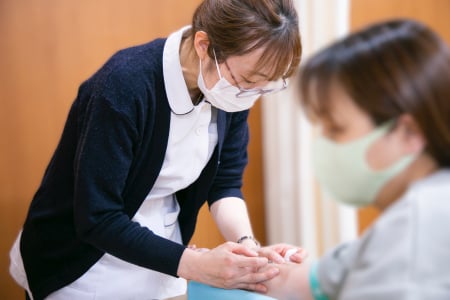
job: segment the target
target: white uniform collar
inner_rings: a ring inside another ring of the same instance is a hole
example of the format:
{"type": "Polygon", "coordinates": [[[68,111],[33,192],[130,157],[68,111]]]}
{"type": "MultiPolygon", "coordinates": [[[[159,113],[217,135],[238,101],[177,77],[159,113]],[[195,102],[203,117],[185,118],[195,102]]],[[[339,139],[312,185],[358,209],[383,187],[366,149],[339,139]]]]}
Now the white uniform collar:
{"type": "Polygon", "coordinates": [[[172,112],[178,115],[186,114],[193,110],[194,106],[190,97],[182,71],[179,52],[183,32],[184,32],[190,28],[190,26],[186,26],[171,34],[167,39],[164,47],[163,56],[163,68],[164,82],[170,108],[171,108],[172,112]]]}

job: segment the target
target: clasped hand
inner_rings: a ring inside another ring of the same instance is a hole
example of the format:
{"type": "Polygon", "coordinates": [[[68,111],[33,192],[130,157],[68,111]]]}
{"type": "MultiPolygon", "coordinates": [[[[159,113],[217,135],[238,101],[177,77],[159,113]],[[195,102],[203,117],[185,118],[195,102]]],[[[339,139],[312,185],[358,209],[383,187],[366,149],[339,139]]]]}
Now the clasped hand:
{"type": "MultiPolygon", "coordinates": [[[[186,249],[180,261],[178,275],[184,278],[193,280],[217,287],[228,289],[242,289],[254,291],[262,293],[266,293],[267,289],[263,282],[271,279],[280,274],[276,264],[271,264],[270,262],[280,263],[284,262],[284,256],[288,250],[296,247],[285,244],[280,244],[259,248],[252,247],[231,242],[227,242],[219,246],[210,250],[206,249],[199,249],[192,247],[186,249]]],[[[291,262],[301,263],[306,255],[302,248],[290,257],[291,262]]]]}

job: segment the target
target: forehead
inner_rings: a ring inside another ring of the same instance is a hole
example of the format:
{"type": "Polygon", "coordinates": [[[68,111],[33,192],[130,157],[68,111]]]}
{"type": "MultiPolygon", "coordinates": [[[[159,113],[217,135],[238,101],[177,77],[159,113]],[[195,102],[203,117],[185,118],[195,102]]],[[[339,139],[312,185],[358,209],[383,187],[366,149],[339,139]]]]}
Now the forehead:
{"type": "Polygon", "coordinates": [[[247,53],[242,55],[236,56],[229,56],[226,60],[228,65],[234,74],[235,72],[237,76],[258,77],[268,77],[273,67],[268,65],[260,66],[260,60],[265,50],[264,48],[259,48],[247,53]]]}
{"type": "Polygon", "coordinates": [[[310,101],[313,105],[314,115],[317,122],[322,123],[331,124],[337,126],[351,125],[360,126],[365,126],[372,123],[369,115],[359,107],[342,85],[335,80],[331,80],[328,84],[325,85],[321,82],[315,80],[310,83],[309,92],[310,101]]]}

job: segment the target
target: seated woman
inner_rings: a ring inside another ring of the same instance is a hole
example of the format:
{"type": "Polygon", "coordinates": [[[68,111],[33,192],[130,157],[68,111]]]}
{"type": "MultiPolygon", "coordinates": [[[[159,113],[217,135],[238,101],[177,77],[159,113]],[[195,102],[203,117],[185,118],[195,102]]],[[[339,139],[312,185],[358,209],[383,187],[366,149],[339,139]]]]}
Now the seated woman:
{"type": "Polygon", "coordinates": [[[336,200],[355,206],[373,205],[382,211],[381,217],[358,240],[339,246],[311,265],[286,263],[279,265],[280,275],[265,283],[269,290],[268,295],[280,299],[443,299],[450,299],[450,49],[437,35],[424,25],[411,20],[393,20],[377,24],[355,33],[323,50],[308,61],[301,71],[300,82],[302,105],[311,121],[319,126],[320,132],[314,146],[314,166],[317,179],[326,192],[336,200]]]}

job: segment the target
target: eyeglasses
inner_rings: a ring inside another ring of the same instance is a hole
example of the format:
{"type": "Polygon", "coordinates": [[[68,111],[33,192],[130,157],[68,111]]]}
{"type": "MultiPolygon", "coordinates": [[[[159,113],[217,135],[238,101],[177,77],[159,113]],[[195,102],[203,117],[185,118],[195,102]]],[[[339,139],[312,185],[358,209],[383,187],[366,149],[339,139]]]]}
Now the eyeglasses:
{"type": "MultiPolygon", "coordinates": [[[[224,62],[235,84],[239,91],[236,95],[237,98],[252,97],[250,96],[262,95],[279,92],[287,88],[289,82],[284,78],[280,79],[276,81],[269,82],[267,85],[262,88],[254,88],[248,89],[244,88],[239,85],[228,64],[226,60],[224,62]]],[[[218,63],[214,49],[213,48],[213,52],[217,67],[218,67],[218,63]]]]}

